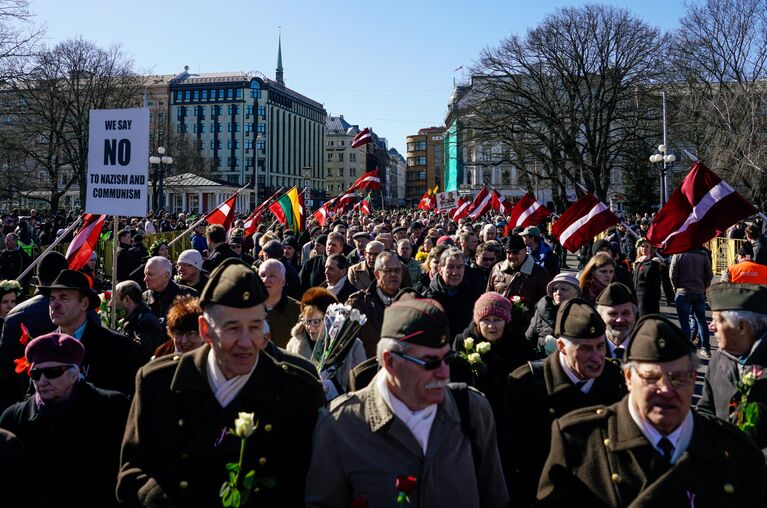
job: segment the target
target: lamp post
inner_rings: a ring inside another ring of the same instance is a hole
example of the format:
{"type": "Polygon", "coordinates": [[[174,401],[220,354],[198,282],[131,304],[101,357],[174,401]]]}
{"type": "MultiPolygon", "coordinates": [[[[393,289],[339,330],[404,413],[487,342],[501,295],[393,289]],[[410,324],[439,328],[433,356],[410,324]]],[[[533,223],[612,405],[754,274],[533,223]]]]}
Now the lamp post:
{"type": "Polygon", "coordinates": [[[666,100],[666,94],[662,91],[663,109],[663,144],[658,146],[658,152],[649,158],[650,162],[656,164],[661,164],[661,176],[660,203],[661,207],[668,201],[668,185],[667,176],[669,171],[676,159],[676,155],[667,153],[668,148],[667,129],[666,100]]]}
{"type": "Polygon", "coordinates": [[[149,163],[159,167],[159,179],[158,191],[159,195],[158,204],[158,209],[163,210],[165,205],[163,184],[164,178],[164,167],[173,163],[173,158],[169,156],[164,155],[166,151],[164,147],[158,147],[157,152],[160,156],[151,156],[149,159],[149,163]]]}

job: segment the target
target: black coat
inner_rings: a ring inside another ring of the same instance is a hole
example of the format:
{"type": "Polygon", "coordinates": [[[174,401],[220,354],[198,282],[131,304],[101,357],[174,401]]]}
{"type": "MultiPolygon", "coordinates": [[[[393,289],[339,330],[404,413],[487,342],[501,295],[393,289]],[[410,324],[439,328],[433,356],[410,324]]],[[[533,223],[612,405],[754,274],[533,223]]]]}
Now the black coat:
{"type": "MultiPolygon", "coordinates": [[[[349,296],[357,291],[357,288],[346,279],[342,287],[336,296],[340,303],[344,303],[348,300],[349,296]]],[[[326,289],[327,289],[328,285],[326,280],[319,286],[326,289]]]]}
{"type": "Polygon", "coordinates": [[[178,296],[191,296],[198,297],[197,291],[190,287],[184,285],[178,284],[171,279],[163,292],[158,292],[151,290],[146,290],[143,294],[143,303],[145,303],[165,327],[165,320],[169,308],[178,296]]]}
{"type": "Polygon", "coordinates": [[[662,283],[662,266],[658,260],[654,259],[649,259],[635,264],[633,278],[633,285],[638,303],[638,317],[651,313],[658,313],[660,310],[660,303],[662,283]]]}
{"type": "Polygon", "coordinates": [[[559,352],[554,352],[543,361],[542,380],[535,380],[529,365],[521,366],[510,375],[506,386],[504,424],[500,432],[501,455],[512,500],[512,506],[527,506],[534,501],[539,478],[549,452],[552,422],[563,415],[576,409],[599,404],[609,404],[619,401],[626,393],[624,378],[619,368],[610,362],[606,362],[601,376],[597,378],[587,394],[582,393],[567,376],[559,361],[559,352]]]}
{"type": "MultiPolygon", "coordinates": [[[[0,426],[16,434],[34,461],[35,478],[41,482],[42,496],[46,499],[43,506],[67,508],[73,507],[94,508],[117,506],[115,490],[121,440],[128,412],[129,402],[126,396],[117,392],[102,390],[82,380],[75,384],[69,403],[63,407],[53,409],[39,408],[34,397],[18,403],[5,410],[0,418],[0,426]]],[[[3,496],[3,505],[8,500],[3,496]]]]}
{"type": "Polygon", "coordinates": [[[167,340],[163,327],[159,320],[152,312],[147,305],[140,303],[125,319],[122,331],[126,336],[132,339],[139,349],[142,363],[148,361],[154,353],[155,349],[167,340]]]}
{"type": "Polygon", "coordinates": [[[246,506],[291,508],[304,506],[304,483],[310,460],[313,428],[326,397],[315,375],[302,369],[283,354],[279,360],[261,351],[255,370],[237,397],[223,409],[215,398],[207,380],[207,357],[211,347],[206,345],[184,355],[171,355],[152,361],[142,369],[137,377],[137,392],[132,405],[123,442],[120,474],[118,480],[118,497],[128,506],[161,506],[210,508],[220,506],[219,489],[228,476],[224,465],[238,460],[241,439],[223,433],[225,428],[232,428],[239,412],[252,412],[258,420],[258,429],[247,439],[244,461],[245,471],[256,470],[256,478],[274,477],[275,486],[253,494],[246,506]]]}
{"type": "Polygon", "coordinates": [[[536,303],[534,315],[526,332],[525,336],[532,351],[541,357],[546,356],[543,352],[544,350],[545,339],[547,335],[553,335],[553,330],[555,323],[558,307],[550,296],[546,295],[536,303]]]}
{"type": "Polygon", "coordinates": [[[81,369],[86,380],[98,387],[107,390],[117,391],[130,396],[134,393],[134,381],[136,373],[141,363],[137,347],[128,337],[114,332],[90,320],[86,325],[81,341],[86,350],[81,369]]]}
{"type": "Polygon", "coordinates": [[[18,438],[12,433],[6,430],[0,429],[0,488],[3,504],[12,507],[22,507],[37,508],[41,506],[41,497],[38,478],[33,474],[32,463],[32,458],[18,438]]]}
{"type": "Polygon", "coordinates": [[[141,265],[140,258],[136,258],[131,250],[130,245],[121,243],[117,251],[117,281],[120,282],[128,280],[133,280],[137,282],[143,287],[143,274],[135,270],[141,265]]]}
{"type": "Polygon", "coordinates": [[[327,257],[324,255],[317,255],[305,261],[299,275],[301,283],[302,293],[312,287],[319,287],[325,279],[325,264],[327,257]]]}
{"type": "Polygon", "coordinates": [[[240,256],[232,250],[228,243],[224,243],[217,246],[205,261],[203,261],[203,271],[211,272],[222,262],[226,259],[231,258],[237,258],[240,256]]]}
{"type": "Polygon", "coordinates": [[[456,288],[449,290],[445,285],[440,274],[431,280],[429,287],[424,292],[424,297],[433,299],[439,302],[443,307],[448,318],[449,332],[451,336],[455,336],[467,327],[472,320],[474,304],[479,297],[481,293],[476,291],[465,279],[456,288]]]}

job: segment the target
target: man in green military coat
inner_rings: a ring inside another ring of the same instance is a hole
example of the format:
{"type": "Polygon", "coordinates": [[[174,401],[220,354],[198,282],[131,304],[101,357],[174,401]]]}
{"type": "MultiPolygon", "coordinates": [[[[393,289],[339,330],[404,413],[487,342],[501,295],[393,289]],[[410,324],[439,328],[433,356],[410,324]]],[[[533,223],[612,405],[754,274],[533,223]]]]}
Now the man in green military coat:
{"type": "Polygon", "coordinates": [[[233,258],[223,261],[212,274],[200,297],[203,314],[199,321],[200,334],[208,344],[186,354],[163,357],[144,366],[137,376],[136,389],[123,442],[117,493],[119,499],[129,506],[156,507],[220,507],[219,491],[229,475],[225,465],[239,460],[241,439],[227,433],[240,412],[253,413],[257,424],[255,432],[246,439],[242,474],[255,469],[256,479],[273,479],[273,487],[256,487],[245,506],[303,507],[304,481],[310,460],[312,432],[324,399],[323,391],[315,375],[290,362],[288,357],[273,358],[264,351],[265,289],[257,274],[241,261],[233,258]]]}
{"type": "Polygon", "coordinates": [[[616,404],[581,409],[556,420],[552,427],[551,450],[541,477],[537,496],[542,506],[568,506],[653,507],[678,506],[711,507],[767,507],[767,471],[762,453],[746,435],[729,423],[697,414],[691,407],[697,363],[696,348],[674,323],[661,315],[649,314],[640,319],[632,332],[623,367],[629,394],[616,404]]]}

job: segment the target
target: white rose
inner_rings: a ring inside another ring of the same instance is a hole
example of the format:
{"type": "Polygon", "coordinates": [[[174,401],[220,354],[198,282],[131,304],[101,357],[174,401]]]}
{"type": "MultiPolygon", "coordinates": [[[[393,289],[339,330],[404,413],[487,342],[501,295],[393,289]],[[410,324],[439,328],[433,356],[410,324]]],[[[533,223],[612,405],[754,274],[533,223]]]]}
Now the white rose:
{"type": "Polygon", "coordinates": [[[748,387],[753,385],[756,381],[756,377],[753,372],[749,372],[742,376],[741,381],[744,386],[748,387]]]}
{"type": "Polygon", "coordinates": [[[470,364],[475,364],[480,362],[481,358],[479,353],[472,353],[468,355],[468,360],[470,364]]]}
{"type": "Polygon", "coordinates": [[[467,337],[464,341],[464,348],[467,352],[468,351],[472,350],[474,347],[474,339],[470,337],[467,337]]]}
{"type": "Polygon", "coordinates": [[[520,296],[516,295],[512,297],[511,300],[514,303],[519,303],[523,300],[522,299],[520,296]]]}
{"type": "Polygon", "coordinates": [[[246,438],[250,436],[255,430],[256,425],[254,421],[254,413],[239,412],[238,417],[235,421],[235,435],[242,438],[246,438]]]}
{"type": "Polygon", "coordinates": [[[477,352],[480,354],[485,354],[490,351],[492,345],[488,342],[480,342],[477,346],[477,352]]]}

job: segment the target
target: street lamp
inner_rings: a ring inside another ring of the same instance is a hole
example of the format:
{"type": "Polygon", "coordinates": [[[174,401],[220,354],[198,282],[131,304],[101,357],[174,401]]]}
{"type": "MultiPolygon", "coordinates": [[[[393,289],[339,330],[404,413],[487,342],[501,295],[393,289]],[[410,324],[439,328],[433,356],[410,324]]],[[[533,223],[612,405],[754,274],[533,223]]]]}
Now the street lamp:
{"type": "Polygon", "coordinates": [[[650,162],[656,164],[661,164],[661,176],[660,203],[661,207],[665,204],[668,199],[668,184],[667,177],[668,171],[673,165],[676,159],[676,155],[667,153],[668,146],[667,131],[666,98],[665,90],[662,94],[663,114],[663,144],[658,146],[658,152],[649,158],[650,162]]]}
{"type": "Polygon", "coordinates": [[[159,167],[159,195],[158,206],[159,210],[163,210],[165,205],[164,200],[163,179],[164,181],[164,166],[173,164],[173,158],[169,156],[164,155],[166,151],[164,147],[158,147],[157,150],[159,156],[150,156],[149,163],[159,167]]]}

